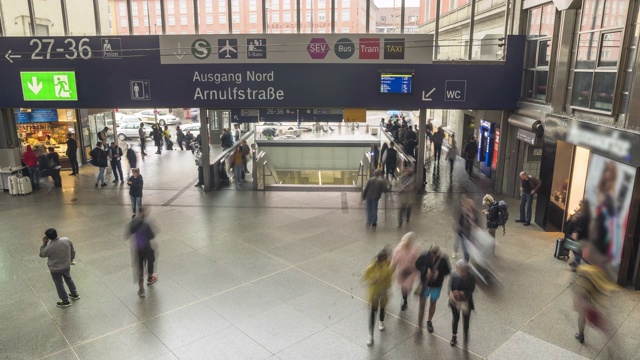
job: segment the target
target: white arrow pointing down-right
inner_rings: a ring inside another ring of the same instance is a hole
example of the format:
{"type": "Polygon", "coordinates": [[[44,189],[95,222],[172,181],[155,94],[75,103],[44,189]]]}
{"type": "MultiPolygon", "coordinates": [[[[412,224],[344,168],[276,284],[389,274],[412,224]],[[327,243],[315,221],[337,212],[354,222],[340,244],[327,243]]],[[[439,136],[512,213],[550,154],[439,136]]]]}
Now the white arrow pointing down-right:
{"type": "Polygon", "coordinates": [[[37,95],[42,88],[42,83],[38,83],[38,82],[36,77],[32,77],[32,81],[29,83],[27,83],[28,86],[33,93],[37,95]]]}

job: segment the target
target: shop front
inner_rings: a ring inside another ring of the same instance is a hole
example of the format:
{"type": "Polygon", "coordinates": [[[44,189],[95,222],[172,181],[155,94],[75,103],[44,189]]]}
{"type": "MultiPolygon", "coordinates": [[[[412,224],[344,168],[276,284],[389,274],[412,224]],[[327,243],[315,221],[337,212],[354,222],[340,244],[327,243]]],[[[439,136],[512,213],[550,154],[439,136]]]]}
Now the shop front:
{"type": "Polygon", "coordinates": [[[77,139],[78,129],[78,122],[75,109],[17,109],[15,116],[17,123],[18,138],[21,143],[21,153],[25,151],[27,145],[31,145],[34,149],[37,145],[46,148],[53,147],[60,157],[60,162],[63,169],[70,169],[71,167],[68,157],[66,153],[67,147],[68,134],[77,139]]]}
{"type": "Polygon", "coordinates": [[[541,170],[543,184],[539,194],[536,213],[543,214],[540,224],[546,231],[562,231],[570,216],[575,213],[581,201],[587,206],[591,215],[591,229],[601,229],[597,240],[606,242],[613,271],[617,276],[618,283],[622,285],[634,282],[636,289],[640,288],[638,276],[638,232],[636,228],[640,224],[637,220],[640,203],[640,183],[636,181],[640,164],[640,134],[579,121],[555,118],[550,118],[545,122],[544,157],[541,170]]]}

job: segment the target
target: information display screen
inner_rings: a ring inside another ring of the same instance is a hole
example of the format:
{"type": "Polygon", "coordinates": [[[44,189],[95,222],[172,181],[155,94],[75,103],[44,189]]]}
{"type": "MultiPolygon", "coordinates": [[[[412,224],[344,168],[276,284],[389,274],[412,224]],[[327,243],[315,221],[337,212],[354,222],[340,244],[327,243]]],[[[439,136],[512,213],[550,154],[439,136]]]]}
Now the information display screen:
{"type": "Polygon", "coordinates": [[[409,74],[389,73],[380,73],[380,83],[379,85],[380,93],[387,94],[411,94],[413,90],[412,87],[413,74],[409,74]]]}

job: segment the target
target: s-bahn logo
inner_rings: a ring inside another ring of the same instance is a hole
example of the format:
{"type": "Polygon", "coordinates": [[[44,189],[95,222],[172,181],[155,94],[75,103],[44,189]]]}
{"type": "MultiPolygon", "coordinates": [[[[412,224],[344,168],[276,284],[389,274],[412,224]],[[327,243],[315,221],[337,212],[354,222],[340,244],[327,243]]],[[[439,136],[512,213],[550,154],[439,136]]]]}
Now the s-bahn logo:
{"type": "Polygon", "coordinates": [[[203,60],[207,58],[211,55],[211,46],[209,42],[205,39],[196,39],[192,44],[191,49],[192,55],[199,60],[203,60]]]}

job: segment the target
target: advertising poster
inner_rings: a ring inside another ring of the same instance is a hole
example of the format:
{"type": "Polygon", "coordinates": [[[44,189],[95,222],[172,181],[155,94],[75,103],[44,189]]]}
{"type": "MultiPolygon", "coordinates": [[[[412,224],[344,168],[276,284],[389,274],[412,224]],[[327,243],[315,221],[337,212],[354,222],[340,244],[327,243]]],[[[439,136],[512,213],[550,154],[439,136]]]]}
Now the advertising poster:
{"type": "Polygon", "coordinates": [[[597,248],[608,256],[616,272],[620,264],[632,193],[632,188],[635,175],[635,168],[595,154],[591,154],[587,176],[584,199],[588,200],[591,214],[590,238],[594,240],[597,248]]]}

